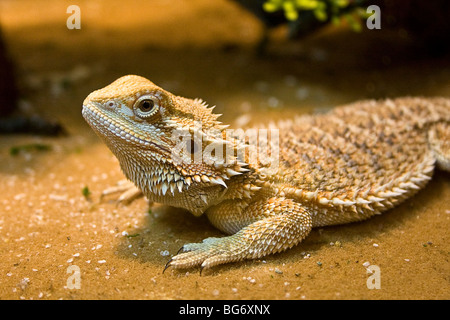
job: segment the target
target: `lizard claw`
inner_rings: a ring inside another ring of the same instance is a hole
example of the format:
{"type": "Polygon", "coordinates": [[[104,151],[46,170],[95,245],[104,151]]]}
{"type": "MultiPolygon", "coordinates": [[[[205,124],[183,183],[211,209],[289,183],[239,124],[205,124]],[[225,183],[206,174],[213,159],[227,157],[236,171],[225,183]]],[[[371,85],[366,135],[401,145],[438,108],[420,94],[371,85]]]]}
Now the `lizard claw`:
{"type": "MultiPolygon", "coordinates": [[[[166,270],[167,269],[171,266],[173,265],[171,264],[173,260],[174,259],[170,259],[166,264],[162,272],[163,275],[166,270]]],[[[200,267],[200,272],[199,274],[201,275],[204,268],[204,267],[202,264],[200,267]]]]}
{"type": "Polygon", "coordinates": [[[202,272],[204,268],[203,263],[200,267],[200,271],[199,274],[201,277],[202,273],[202,272]]]}
{"type": "Polygon", "coordinates": [[[165,270],[169,268],[171,266],[170,262],[171,264],[172,260],[171,258],[166,264],[162,272],[164,275],[165,270]]]}
{"type": "Polygon", "coordinates": [[[184,245],[177,251],[176,255],[177,255],[181,252],[184,252],[185,250],[185,246],[184,245]]]}
{"type": "MultiPolygon", "coordinates": [[[[200,243],[191,243],[193,244],[188,244],[184,245],[177,251],[176,255],[169,260],[166,264],[162,273],[164,273],[166,269],[167,269],[171,266],[173,266],[176,268],[183,268],[186,266],[181,266],[181,264],[180,263],[172,264],[175,258],[175,261],[179,259],[175,257],[185,254],[183,253],[188,253],[195,249],[191,247],[199,247],[197,246],[202,244],[200,243]]],[[[200,276],[205,266],[203,265],[204,264],[200,265],[200,276]]]]}

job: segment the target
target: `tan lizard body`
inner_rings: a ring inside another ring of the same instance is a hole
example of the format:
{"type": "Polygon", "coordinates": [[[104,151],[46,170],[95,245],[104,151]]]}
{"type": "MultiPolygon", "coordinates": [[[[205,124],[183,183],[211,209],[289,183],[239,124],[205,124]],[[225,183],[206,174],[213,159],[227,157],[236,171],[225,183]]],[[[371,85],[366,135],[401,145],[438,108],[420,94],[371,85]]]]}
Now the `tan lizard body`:
{"type": "Polygon", "coordinates": [[[228,134],[229,130],[217,120],[218,116],[201,101],[178,97],[160,88],[148,80],[138,76],[124,76],[106,87],[90,94],[83,103],[83,116],[116,156],[126,177],[134,183],[149,200],[187,209],[197,216],[205,213],[213,225],[230,236],[219,238],[207,238],[203,242],[183,245],[182,252],[172,258],[166,266],[185,268],[199,265],[203,268],[229,262],[261,257],[290,248],[305,238],[313,227],[340,224],[363,220],[387,210],[411,196],[424,186],[431,177],[436,165],[450,172],[450,100],[445,98],[404,98],[380,101],[365,101],[338,108],[324,115],[306,116],[282,124],[257,140],[270,148],[266,158],[250,158],[250,151],[255,149],[255,143],[247,142],[240,136],[228,134]],[[276,160],[268,163],[267,159],[276,160]]]}

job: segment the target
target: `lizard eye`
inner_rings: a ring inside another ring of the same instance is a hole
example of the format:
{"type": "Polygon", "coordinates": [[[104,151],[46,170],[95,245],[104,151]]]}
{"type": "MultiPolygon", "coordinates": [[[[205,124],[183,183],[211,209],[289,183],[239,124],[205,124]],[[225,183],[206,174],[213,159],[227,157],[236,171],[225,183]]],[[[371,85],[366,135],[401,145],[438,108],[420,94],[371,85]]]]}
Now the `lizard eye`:
{"type": "Polygon", "coordinates": [[[135,113],[140,117],[145,119],[146,118],[153,116],[157,111],[159,107],[158,102],[155,97],[149,96],[141,96],[135,103],[135,113]]]}

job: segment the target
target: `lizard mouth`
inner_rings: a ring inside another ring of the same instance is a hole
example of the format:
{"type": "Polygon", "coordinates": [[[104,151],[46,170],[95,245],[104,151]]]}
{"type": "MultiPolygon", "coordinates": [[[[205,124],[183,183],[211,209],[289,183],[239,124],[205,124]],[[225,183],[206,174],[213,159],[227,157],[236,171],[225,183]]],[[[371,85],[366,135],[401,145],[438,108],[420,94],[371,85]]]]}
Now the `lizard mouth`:
{"type": "Polygon", "coordinates": [[[93,105],[87,104],[83,104],[82,113],[83,116],[86,121],[97,134],[102,138],[106,140],[115,140],[122,141],[146,148],[151,148],[166,154],[171,152],[169,150],[151,141],[149,141],[143,136],[135,133],[119,122],[114,120],[113,117],[105,115],[103,111],[93,105]]]}

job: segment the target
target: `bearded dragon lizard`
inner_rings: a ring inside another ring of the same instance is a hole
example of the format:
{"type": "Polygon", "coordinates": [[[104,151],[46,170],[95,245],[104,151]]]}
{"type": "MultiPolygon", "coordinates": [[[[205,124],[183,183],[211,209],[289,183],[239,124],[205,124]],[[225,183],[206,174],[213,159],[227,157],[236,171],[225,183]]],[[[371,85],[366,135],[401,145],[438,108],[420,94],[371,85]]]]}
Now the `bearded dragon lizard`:
{"type": "Polygon", "coordinates": [[[187,209],[197,217],[205,213],[212,224],[229,236],[219,238],[211,237],[200,243],[185,244],[176,255],[171,258],[165,267],[184,268],[199,266],[203,269],[220,264],[261,257],[288,249],[301,242],[314,227],[342,224],[363,220],[392,208],[413,195],[429,181],[436,166],[450,172],[450,98],[398,98],[393,100],[363,101],[335,108],[327,114],[302,117],[280,124],[279,128],[261,140],[266,147],[275,147],[265,159],[250,159],[248,150],[256,144],[232,133],[202,100],[184,98],[169,93],[143,77],[128,74],[104,88],[93,92],[84,100],[82,113],[85,119],[118,159],[123,173],[136,186],[128,191],[128,196],[140,191],[151,201],[187,209]],[[267,158],[278,160],[274,169],[267,164],[267,158]]]}

